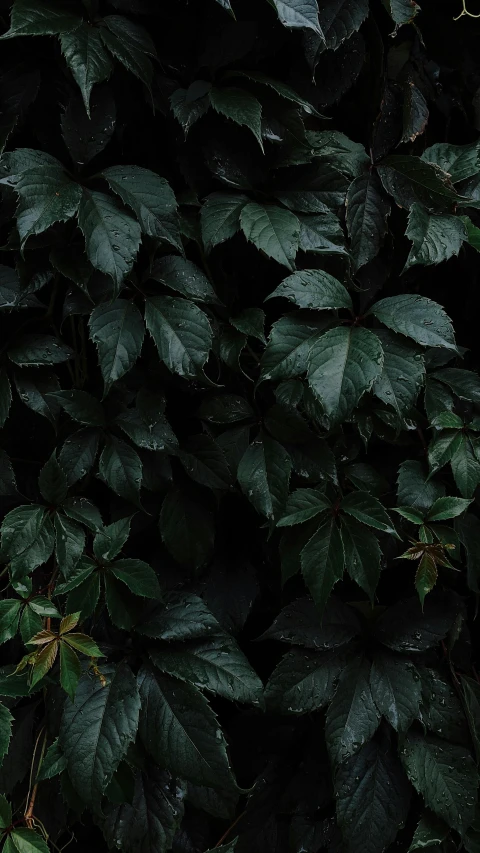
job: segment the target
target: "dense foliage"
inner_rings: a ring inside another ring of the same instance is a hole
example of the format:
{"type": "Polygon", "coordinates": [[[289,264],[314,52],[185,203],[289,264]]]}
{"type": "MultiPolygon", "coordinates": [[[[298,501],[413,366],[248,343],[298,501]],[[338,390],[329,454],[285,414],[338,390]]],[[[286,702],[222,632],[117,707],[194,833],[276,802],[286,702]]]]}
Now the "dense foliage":
{"type": "Polygon", "coordinates": [[[0,117],[0,437],[1,563],[0,642],[0,844],[4,853],[122,849],[126,853],[319,853],[380,853],[384,850],[479,853],[480,688],[476,612],[480,581],[480,352],[478,347],[480,219],[480,23],[460,0],[317,0],[138,0],[14,0],[1,0],[0,117]]]}

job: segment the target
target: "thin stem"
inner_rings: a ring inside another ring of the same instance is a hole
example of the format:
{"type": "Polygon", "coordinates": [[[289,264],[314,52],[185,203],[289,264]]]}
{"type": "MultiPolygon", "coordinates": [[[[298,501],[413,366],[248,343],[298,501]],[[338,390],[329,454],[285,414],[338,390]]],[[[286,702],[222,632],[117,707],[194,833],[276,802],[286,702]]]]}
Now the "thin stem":
{"type": "Polygon", "coordinates": [[[247,811],[243,811],[233,822],[228,828],[219,840],[215,846],[215,848],[220,847],[231,831],[239,822],[245,815],[247,811]]]}
{"type": "Polygon", "coordinates": [[[42,762],[46,747],[47,733],[45,727],[42,727],[37,738],[35,743],[30,772],[29,789],[27,797],[28,806],[25,812],[24,818],[28,828],[32,829],[34,821],[33,813],[38,789],[38,782],[34,786],[32,791],[31,787],[35,768],[35,758],[39,742],[43,733],[43,741],[39,761],[37,768],[37,773],[42,762]]]}
{"type": "Polygon", "coordinates": [[[466,9],[466,0],[462,0],[462,9],[461,13],[457,16],[452,19],[455,21],[459,20],[463,15],[467,16],[471,18],[480,18],[480,12],[479,14],[475,14],[470,12],[466,9]]]}

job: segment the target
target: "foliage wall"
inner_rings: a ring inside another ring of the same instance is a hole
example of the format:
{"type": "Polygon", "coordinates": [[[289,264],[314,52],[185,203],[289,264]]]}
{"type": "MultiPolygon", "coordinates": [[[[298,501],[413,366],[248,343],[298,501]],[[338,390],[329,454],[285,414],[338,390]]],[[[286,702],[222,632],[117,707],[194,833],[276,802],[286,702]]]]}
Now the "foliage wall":
{"type": "Polygon", "coordinates": [[[480,579],[480,389],[478,340],[480,221],[480,8],[447,0],[308,0],[14,0],[0,0],[0,116],[0,418],[1,574],[0,835],[3,853],[122,850],[126,853],[351,853],[480,851],[480,813],[477,809],[480,715],[477,608],[480,579]]]}

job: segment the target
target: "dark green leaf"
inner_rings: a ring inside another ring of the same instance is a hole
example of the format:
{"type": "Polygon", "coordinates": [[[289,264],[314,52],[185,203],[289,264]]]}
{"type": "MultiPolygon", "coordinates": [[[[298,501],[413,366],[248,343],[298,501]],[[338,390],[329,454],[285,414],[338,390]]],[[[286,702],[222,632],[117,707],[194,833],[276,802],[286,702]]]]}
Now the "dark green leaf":
{"type": "Polygon", "coordinates": [[[99,459],[99,475],[114,492],[128,501],[140,506],[140,490],[142,479],[142,463],[136,451],[125,442],[114,437],[110,436],[99,459]]]}
{"type": "Polygon", "coordinates": [[[341,537],[344,551],[345,567],[350,576],[367,594],[373,604],[375,592],[380,576],[380,568],[381,552],[376,536],[367,530],[364,526],[348,520],[346,523],[342,523],[341,532],[341,537]]]}
{"type": "Polygon", "coordinates": [[[97,347],[99,361],[105,385],[105,395],[109,391],[113,383],[123,377],[134,365],[141,352],[144,334],[144,328],[141,315],[136,306],[126,300],[118,299],[111,303],[99,306],[93,311],[89,321],[90,333],[93,341],[97,347]]]}
{"type": "Polygon", "coordinates": [[[173,290],[194,301],[216,304],[220,303],[209,280],[203,271],[193,263],[179,256],[170,255],[161,258],[156,261],[150,274],[151,278],[164,284],[173,290]]]}
{"type": "Polygon", "coordinates": [[[301,308],[326,309],[332,309],[341,308],[352,309],[352,304],[350,296],[343,285],[336,279],[327,273],[320,270],[304,270],[287,277],[267,299],[282,297],[289,299],[301,308]]]}
{"type": "Polygon", "coordinates": [[[375,655],[370,676],[370,687],[374,701],[379,711],[396,731],[406,732],[414,720],[418,718],[421,698],[421,684],[419,675],[413,663],[407,660],[384,653],[375,655]]]}
{"type": "Polygon", "coordinates": [[[92,191],[84,189],[80,203],[78,214],[79,227],[84,235],[87,255],[93,267],[109,276],[118,292],[125,277],[132,269],[140,243],[141,229],[136,220],[128,213],[110,196],[98,191],[92,191]]]}
{"type": "Polygon", "coordinates": [[[320,654],[311,652],[307,653],[294,650],[284,656],[270,677],[265,689],[265,699],[269,710],[276,713],[291,714],[303,714],[312,712],[323,708],[332,698],[337,680],[342,670],[343,660],[337,652],[327,652],[320,654]]]}
{"type": "Polygon", "coordinates": [[[322,613],[332,590],[336,583],[342,578],[344,567],[344,560],[341,536],[334,517],[330,515],[319,526],[317,530],[304,547],[301,553],[301,569],[306,584],[321,614],[322,613]]]}
{"type": "Polygon", "coordinates": [[[374,172],[369,172],[355,179],[349,186],[346,199],[347,215],[346,219],[348,231],[351,241],[351,252],[354,258],[356,271],[377,256],[387,231],[387,219],[390,213],[390,206],[382,192],[380,183],[374,172]]]}
{"type": "Polygon", "coordinates": [[[264,435],[263,440],[250,445],[241,460],[238,469],[238,481],[243,492],[258,512],[270,519],[277,519],[284,508],[288,493],[288,488],[292,465],[290,456],[280,443],[264,435]]]}
{"type": "Polygon", "coordinates": [[[408,294],[396,297],[388,297],[377,302],[370,311],[375,317],[395,332],[413,339],[422,346],[443,347],[457,352],[452,325],[450,320],[439,304],[425,297],[408,294]]]}
{"type": "Polygon", "coordinates": [[[240,215],[240,224],[246,238],[267,255],[289,269],[293,271],[295,258],[298,249],[300,228],[300,223],[297,217],[289,211],[273,205],[264,206],[257,203],[248,203],[242,209],[240,215]]]}
{"type": "Polygon", "coordinates": [[[212,341],[212,330],[207,316],[195,305],[187,300],[164,296],[149,299],[146,305],[145,321],[147,328],[155,342],[160,358],[172,372],[187,378],[194,378],[200,374],[207,360],[212,341]]]}
{"type": "Polygon", "coordinates": [[[380,716],[374,703],[369,684],[370,678],[370,665],[367,661],[356,659],[346,667],[342,671],[335,694],[327,712],[325,727],[325,736],[328,750],[334,767],[340,765],[360,750],[373,736],[379,724],[380,716]]]}

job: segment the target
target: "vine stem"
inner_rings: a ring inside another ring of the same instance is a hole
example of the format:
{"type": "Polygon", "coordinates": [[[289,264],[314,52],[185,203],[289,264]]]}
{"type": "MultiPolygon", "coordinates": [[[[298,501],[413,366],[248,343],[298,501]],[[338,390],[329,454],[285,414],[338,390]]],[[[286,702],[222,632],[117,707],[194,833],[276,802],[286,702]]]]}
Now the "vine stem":
{"type": "Polygon", "coordinates": [[[452,19],[456,21],[460,19],[464,15],[471,18],[480,18],[480,12],[479,14],[475,14],[468,11],[466,7],[466,0],[462,0],[462,9],[461,13],[457,16],[452,19]]]}
{"type": "Polygon", "coordinates": [[[231,831],[239,822],[243,818],[247,811],[243,811],[233,822],[227,829],[215,846],[215,848],[220,847],[231,831]]]}
{"type": "Polygon", "coordinates": [[[38,789],[38,784],[37,782],[31,790],[31,784],[33,779],[33,775],[35,764],[35,758],[39,742],[43,734],[44,735],[37,771],[41,765],[46,747],[47,734],[45,726],[44,728],[43,726],[38,735],[35,743],[30,774],[30,781],[29,792],[27,798],[28,805],[24,815],[24,819],[29,829],[32,829],[34,824],[34,817],[33,813],[38,789]]]}

